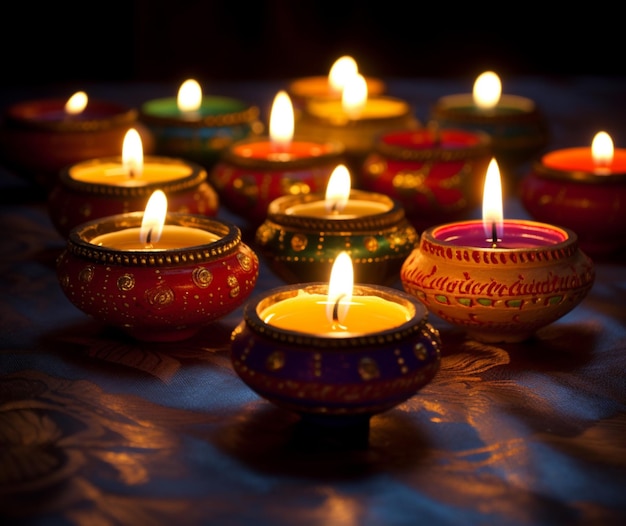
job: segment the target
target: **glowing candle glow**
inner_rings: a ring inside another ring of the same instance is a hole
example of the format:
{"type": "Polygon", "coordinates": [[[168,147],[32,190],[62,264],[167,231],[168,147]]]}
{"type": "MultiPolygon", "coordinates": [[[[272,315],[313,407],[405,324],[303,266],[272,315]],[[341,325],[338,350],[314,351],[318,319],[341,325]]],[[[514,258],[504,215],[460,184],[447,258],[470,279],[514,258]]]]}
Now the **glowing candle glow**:
{"type": "Polygon", "coordinates": [[[499,169],[496,160],[492,159],[488,167],[484,185],[482,214],[483,223],[483,227],[488,240],[494,245],[500,240],[502,240],[503,232],[503,218],[502,189],[499,169]]]}
{"type": "Polygon", "coordinates": [[[328,80],[329,85],[332,91],[338,93],[342,93],[345,86],[349,79],[358,73],[358,66],[355,60],[350,56],[342,56],[335,61],[330,70],[328,80]]]}
{"type": "Polygon", "coordinates": [[[200,85],[195,79],[188,79],[182,83],[177,94],[177,104],[180,111],[188,116],[196,118],[198,110],[200,109],[202,102],[202,90],[200,85]]]}
{"type": "Polygon", "coordinates": [[[88,98],[86,92],[80,91],[73,94],[68,100],[65,106],[65,110],[68,115],[74,115],[82,113],[86,107],[88,102],[88,98]]]}
{"type": "Polygon", "coordinates": [[[285,91],[281,91],[275,96],[270,117],[270,135],[271,141],[277,151],[283,151],[288,150],[292,142],[294,131],[294,113],[292,104],[290,99],[285,91]]]}
{"type": "Polygon", "coordinates": [[[478,76],[474,84],[473,91],[473,98],[476,106],[482,109],[492,109],[497,105],[501,97],[502,88],[500,79],[498,75],[491,71],[487,71],[478,76]]]}
{"type": "Polygon", "coordinates": [[[347,115],[354,119],[360,116],[367,102],[368,94],[367,85],[363,76],[359,74],[355,74],[350,78],[347,81],[342,94],[342,106],[347,115]]]}
{"type": "Polygon", "coordinates": [[[122,165],[124,170],[132,177],[141,176],[143,169],[143,150],[141,138],[136,129],[132,128],[127,133],[124,139],[122,151],[122,165]]]}

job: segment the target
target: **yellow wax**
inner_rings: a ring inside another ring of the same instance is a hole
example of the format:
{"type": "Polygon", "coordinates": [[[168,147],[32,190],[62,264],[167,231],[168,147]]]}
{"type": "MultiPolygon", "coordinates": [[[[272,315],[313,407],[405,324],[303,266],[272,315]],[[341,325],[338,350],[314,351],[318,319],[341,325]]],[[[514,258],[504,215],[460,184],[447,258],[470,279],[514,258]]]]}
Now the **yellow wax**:
{"type": "Polygon", "coordinates": [[[298,204],[289,207],[285,210],[285,214],[328,219],[352,219],[360,217],[384,213],[390,210],[390,205],[379,202],[355,199],[349,199],[343,210],[338,212],[327,212],[325,200],[321,200],[298,204]]]}
{"type": "Polygon", "coordinates": [[[346,316],[342,323],[343,328],[334,328],[326,314],[327,296],[322,294],[310,294],[301,290],[297,296],[280,301],[264,309],[260,314],[261,319],[272,326],[317,336],[336,337],[342,337],[354,335],[370,334],[398,327],[411,319],[411,314],[407,308],[395,302],[375,296],[353,296],[346,316]]]}
{"type": "Polygon", "coordinates": [[[204,230],[176,225],[165,225],[159,241],[151,244],[144,244],[140,242],[140,227],[135,227],[100,235],[93,238],[90,242],[91,244],[119,250],[142,250],[161,251],[171,249],[176,249],[193,247],[212,243],[220,239],[218,235],[204,230]]]}
{"type": "Polygon", "coordinates": [[[406,115],[409,110],[407,103],[401,100],[387,97],[369,98],[363,107],[358,112],[358,116],[351,115],[344,111],[341,100],[311,100],[307,106],[309,113],[315,117],[338,122],[353,120],[383,119],[400,117],[406,115]]]}
{"type": "Polygon", "coordinates": [[[130,187],[135,186],[143,186],[151,184],[159,184],[178,180],[187,177],[192,174],[192,167],[182,162],[163,162],[144,160],[142,174],[133,176],[124,168],[121,162],[108,161],[79,163],[69,168],[69,176],[76,181],[88,183],[130,187]]]}

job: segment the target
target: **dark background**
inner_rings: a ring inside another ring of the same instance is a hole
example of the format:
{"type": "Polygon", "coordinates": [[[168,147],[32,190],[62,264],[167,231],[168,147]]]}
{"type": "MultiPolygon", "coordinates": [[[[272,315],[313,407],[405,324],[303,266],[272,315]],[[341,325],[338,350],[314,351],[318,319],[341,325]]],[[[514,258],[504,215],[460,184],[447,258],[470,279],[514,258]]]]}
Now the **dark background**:
{"type": "Polygon", "coordinates": [[[556,10],[544,4],[502,2],[494,4],[466,2],[461,9],[451,2],[396,2],[276,0],[243,2],[223,0],[211,1],[117,0],[106,2],[5,3],[0,43],[2,47],[3,83],[16,85],[93,81],[181,81],[190,76],[205,81],[275,79],[327,73],[335,58],[350,53],[366,75],[389,77],[473,77],[487,69],[494,69],[501,75],[602,75],[621,76],[626,74],[623,24],[611,4],[595,3],[576,8],[571,2],[556,10]]]}

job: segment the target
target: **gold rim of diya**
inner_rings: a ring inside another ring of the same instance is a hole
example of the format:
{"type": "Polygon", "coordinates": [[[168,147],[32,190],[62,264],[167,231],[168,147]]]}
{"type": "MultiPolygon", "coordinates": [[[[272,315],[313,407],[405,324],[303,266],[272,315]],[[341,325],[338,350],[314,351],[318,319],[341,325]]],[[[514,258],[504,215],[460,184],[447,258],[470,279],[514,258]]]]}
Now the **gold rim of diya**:
{"type": "Polygon", "coordinates": [[[606,174],[591,172],[580,170],[564,170],[548,167],[539,159],[533,163],[533,170],[536,175],[561,181],[567,181],[587,184],[600,185],[620,184],[626,182],[626,173],[610,173],[606,174]]]}
{"type": "Polygon", "coordinates": [[[284,171],[288,169],[308,168],[318,166],[323,166],[331,163],[339,164],[344,160],[345,150],[344,146],[340,142],[334,141],[329,141],[321,143],[319,139],[303,136],[295,136],[291,142],[308,142],[317,144],[329,151],[313,156],[291,158],[285,157],[281,158],[279,153],[276,159],[246,157],[236,154],[234,150],[248,144],[258,143],[260,141],[269,141],[270,137],[256,136],[240,140],[228,146],[222,153],[222,161],[233,165],[245,168],[251,167],[264,170],[275,170],[284,171]]]}
{"type": "Polygon", "coordinates": [[[258,335],[275,340],[296,347],[304,347],[307,352],[312,348],[347,349],[374,345],[397,344],[403,340],[421,332],[430,336],[436,346],[438,335],[435,329],[428,325],[428,312],[425,306],[416,298],[403,291],[382,286],[355,284],[353,288],[353,296],[375,295],[383,299],[397,303],[407,308],[411,314],[411,319],[398,326],[371,334],[358,334],[336,338],[329,336],[318,336],[273,326],[265,322],[260,317],[258,313],[280,301],[297,296],[300,290],[312,294],[328,294],[328,283],[312,282],[312,283],[288,285],[276,288],[249,302],[244,308],[244,319],[249,328],[258,335]]]}
{"type": "Polygon", "coordinates": [[[54,108],[62,112],[67,101],[59,99],[42,99],[35,101],[26,101],[15,104],[8,109],[5,117],[7,125],[22,129],[61,132],[94,132],[112,129],[123,126],[129,126],[137,121],[139,113],[136,109],[119,104],[96,100],[89,102],[89,108],[101,108],[111,113],[103,113],[100,117],[86,118],[69,116],[63,120],[51,120],[39,119],[38,116],[47,108],[54,108]]]}
{"type": "Polygon", "coordinates": [[[203,216],[169,212],[166,216],[165,225],[173,225],[201,229],[222,237],[208,244],[160,251],[122,250],[90,244],[91,240],[98,236],[125,229],[140,227],[145,212],[132,212],[93,220],[76,227],[70,232],[67,242],[67,250],[75,256],[102,264],[110,264],[137,267],[168,267],[206,262],[220,259],[236,252],[241,243],[241,232],[237,225],[203,216]]]}
{"type": "MultiPolygon", "coordinates": [[[[579,249],[577,234],[568,228],[530,220],[514,219],[515,224],[537,229],[543,229],[557,232],[564,236],[565,240],[553,244],[524,248],[502,248],[497,246],[479,247],[451,244],[435,237],[438,230],[445,229],[448,225],[439,225],[430,227],[424,230],[420,237],[420,250],[426,249],[430,256],[450,260],[454,259],[458,264],[491,264],[495,266],[514,265],[524,264],[541,266],[551,261],[557,261],[569,258],[576,254],[579,249]]],[[[482,228],[483,223],[481,219],[475,220],[458,221],[455,225],[475,225],[482,228]]]]}
{"type": "Polygon", "coordinates": [[[301,231],[308,231],[318,234],[322,232],[346,232],[350,233],[376,230],[396,225],[405,219],[405,211],[399,202],[385,195],[353,189],[350,193],[349,199],[360,199],[373,201],[390,205],[388,211],[353,218],[337,219],[291,214],[284,212],[289,208],[295,205],[304,204],[317,201],[324,201],[325,197],[321,194],[286,195],[276,198],[269,204],[267,212],[267,220],[285,227],[295,228],[301,231]]]}
{"type": "MultiPolygon", "coordinates": [[[[165,192],[170,194],[194,188],[208,179],[208,174],[205,168],[196,163],[191,161],[159,156],[146,156],[145,162],[154,162],[165,165],[173,165],[180,166],[182,162],[191,169],[191,173],[185,176],[170,181],[154,182],[133,186],[124,186],[101,183],[96,183],[74,179],[71,175],[72,169],[87,168],[108,163],[122,163],[121,157],[110,157],[94,159],[80,162],[65,168],[59,174],[59,183],[68,188],[79,192],[114,197],[133,198],[150,196],[155,189],[161,189],[165,192]]],[[[138,176],[138,182],[142,177],[138,176]]]]}
{"type": "Polygon", "coordinates": [[[314,97],[309,100],[302,111],[299,113],[301,122],[307,121],[312,124],[322,124],[326,126],[345,128],[372,127],[378,125],[383,121],[387,127],[393,127],[392,124],[399,128],[405,127],[407,118],[418,120],[413,114],[411,105],[407,102],[396,97],[381,95],[375,97],[376,100],[389,101],[397,104],[402,107],[404,111],[388,116],[364,118],[351,118],[347,115],[340,114],[336,115],[322,116],[312,113],[309,108],[312,104],[319,103],[329,103],[326,99],[314,97]]]}
{"type": "Polygon", "coordinates": [[[139,113],[139,119],[146,124],[150,125],[182,127],[194,128],[235,126],[236,125],[253,123],[258,120],[260,113],[259,107],[254,105],[249,105],[245,110],[214,115],[208,115],[202,116],[197,119],[191,119],[187,120],[176,117],[161,116],[148,113],[142,108],[139,113]]]}
{"type": "Polygon", "coordinates": [[[546,123],[543,113],[531,99],[515,95],[501,95],[501,105],[518,111],[510,113],[504,113],[486,110],[483,112],[467,111],[467,107],[474,107],[473,98],[468,94],[456,94],[441,97],[432,108],[432,118],[450,118],[462,123],[481,123],[485,124],[495,122],[500,124],[515,123],[546,123]],[[461,100],[463,105],[458,105],[461,100]]]}
{"type": "MultiPolygon", "coordinates": [[[[448,129],[433,129],[434,144],[421,148],[413,148],[409,145],[388,144],[382,137],[376,143],[374,149],[383,156],[403,161],[434,161],[451,162],[459,160],[466,160],[469,158],[479,158],[488,156],[491,152],[493,142],[491,136],[484,132],[480,131],[476,131],[468,132],[464,130],[448,129]],[[436,142],[441,140],[441,135],[451,131],[469,134],[478,138],[478,143],[472,145],[462,146],[452,149],[441,149],[436,142]]],[[[415,130],[417,133],[421,130],[415,130]]]]}

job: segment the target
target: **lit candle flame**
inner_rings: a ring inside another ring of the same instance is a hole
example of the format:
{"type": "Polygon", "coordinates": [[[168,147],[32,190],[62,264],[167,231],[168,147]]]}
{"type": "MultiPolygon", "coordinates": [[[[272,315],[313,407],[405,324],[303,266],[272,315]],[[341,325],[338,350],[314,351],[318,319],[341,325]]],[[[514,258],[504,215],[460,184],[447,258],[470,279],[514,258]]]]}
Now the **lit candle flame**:
{"type": "Polygon", "coordinates": [[[336,93],[341,93],[349,79],[358,73],[358,67],[356,62],[351,56],[343,56],[336,60],[330,70],[328,78],[331,90],[336,93]]]}
{"type": "Polygon", "coordinates": [[[497,105],[500,99],[502,88],[500,79],[497,74],[491,71],[487,71],[478,76],[474,84],[473,91],[473,96],[474,102],[480,109],[492,109],[497,105]]]}
{"type": "Polygon", "coordinates": [[[200,108],[202,101],[202,90],[199,83],[193,79],[188,79],[181,84],[177,96],[177,103],[178,107],[181,112],[195,112],[200,108]]]}
{"type": "Polygon", "coordinates": [[[292,103],[290,98],[285,91],[279,91],[275,97],[273,103],[270,116],[269,131],[271,142],[278,150],[285,150],[289,148],[294,134],[294,112],[292,103]]]}
{"type": "Polygon", "coordinates": [[[353,291],[354,275],[352,261],[348,253],[344,251],[338,254],[332,267],[330,278],[328,296],[328,300],[326,308],[326,315],[333,328],[338,328],[345,329],[342,324],[346,317],[349,309],[353,291]]]}
{"type": "Polygon", "coordinates": [[[612,139],[609,134],[603,131],[599,131],[594,137],[591,147],[592,155],[594,164],[598,173],[609,172],[608,167],[612,164],[614,153],[614,147],[612,139]]]}
{"type": "Polygon", "coordinates": [[[122,161],[123,169],[132,177],[140,177],[143,171],[143,148],[141,138],[137,130],[131,127],[127,132],[124,138],[122,152],[122,161]]]}
{"type": "Polygon", "coordinates": [[[327,212],[340,212],[344,209],[349,198],[351,187],[351,180],[349,171],[345,165],[339,164],[333,171],[328,181],[325,196],[325,204],[327,212]]]}
{"type": "Polygon", "coordinates": [[[151,245],[159,241],[162,233],[168,206],[166,195],[162,190],[155,190],[149,199],[145,209],[140,230],[140,242],[147,245],[151,245]]]}
{"type": "Polygon", "coordinates": [[[503,217],[502,188],[499,168],[496,160],[493,157],[488,167],[484,185],[482,216],[484,232],[488,241],[494,244],[502,239],[503,233],[503,217]]]}
{"type": "Polygon", "coordinates": [[[367,83],[364,77],[358,73],[348,79],[342,94],[342,107],[345,113],[351,118],[358,118],[367,101],[368,93],[367,83]]]}
{"type": "Polygon", "coordinates": [[[88,98],[85,92],[80,91],[73,94],[68,100],[65,105],[65,112],[70,115],[76,115],[81,113],[87,107],[88,98]]]}

